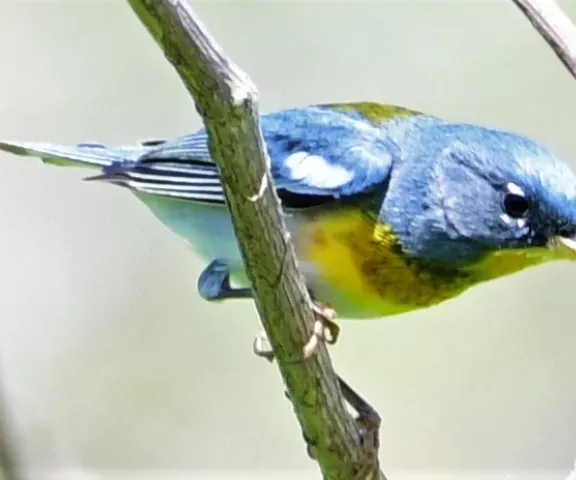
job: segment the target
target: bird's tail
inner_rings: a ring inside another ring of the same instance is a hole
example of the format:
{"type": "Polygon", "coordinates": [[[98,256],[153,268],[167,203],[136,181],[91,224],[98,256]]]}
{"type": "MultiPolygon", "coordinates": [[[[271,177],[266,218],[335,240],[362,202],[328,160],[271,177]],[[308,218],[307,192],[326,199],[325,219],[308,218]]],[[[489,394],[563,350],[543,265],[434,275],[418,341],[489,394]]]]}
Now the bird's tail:
{"type": "Polygon", "coordinates": [[[81,143],[73,145],[68,145],[34,142],[22,142],[0,141],[0,150],[23,156],[32,156],[40,158],[44,163],[62,166],[79,166],[101,168],[120,162],[129,162],[134,161],[149,150],[152,147],[144,145],[120,147],[109,147],[103,144],[97,143],[81,143]]]}

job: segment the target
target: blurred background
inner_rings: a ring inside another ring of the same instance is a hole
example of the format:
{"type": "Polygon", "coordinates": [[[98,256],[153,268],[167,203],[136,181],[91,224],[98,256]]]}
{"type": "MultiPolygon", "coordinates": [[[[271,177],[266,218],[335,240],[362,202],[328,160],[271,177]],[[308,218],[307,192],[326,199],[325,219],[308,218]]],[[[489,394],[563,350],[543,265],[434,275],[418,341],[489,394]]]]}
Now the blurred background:
{"type": "MultiPolygon", "coordinates": [[[[318,479],[316,465],[307,459],[299,428],[283,390],[277,368],[252,356],[251,341],[260,324],[249,301],[212,306],[200,300],[194,286],[204,264],[124,189],[81,182],[86,171],[50,167],[33,160],[0,153],[0,350],[1,384],[17,449],[29,478],[223,478],[318,479]]],[[[440,307],[387,320],[342,323],[343,333],[332,353],[337,370],[372,402],[383,416],[381,459],[392,479],[564,479],[576,456],[576,320],[576,266],[558,262],[484,285],[440,307]]],[[[453,119],[518,131],[548,145],[576,168],[576,83],[511,1],[422,0],[354,2],[266,1],[192,2],[195,9],[225,49],[259,86],[262,111],[320,102],[368,100],[398,104],[453,119]]],[[[177,76],[124,1],[28,1],[0,0],[0,135],[3,139],[71,142],[91,140],[120,143],[182,135],[201,124],[177,76]]],[[[576,2],[563,1],[562,6],[576,19],[576,2]]]]}

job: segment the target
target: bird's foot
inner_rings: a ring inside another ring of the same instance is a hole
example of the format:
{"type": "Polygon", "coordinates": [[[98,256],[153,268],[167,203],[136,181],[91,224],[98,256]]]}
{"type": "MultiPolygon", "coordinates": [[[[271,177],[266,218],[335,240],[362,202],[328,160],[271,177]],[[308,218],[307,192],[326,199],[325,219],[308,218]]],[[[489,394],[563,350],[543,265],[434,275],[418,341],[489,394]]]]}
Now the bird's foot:
{"type": "Polygon", "coordinates": [[[312,335],[306,344],[303,349],[303,354],[305,359],[310,358],[317,350],[321,342],[331,345],[335,344],[337,342],[340,332],[340,328],[335,321],[336,317],[336,313],[335,310],[315,300],[312,305],[316,317],[312,335]]]}
{"type": "Polygon", "coordinates": [[[377,411],[359,394],[340,377],[338,377],[339,385],[343,396],[345,400],[355,411],[357,415],[355,421],[358,431],[360,444],[369,451],[373,452],[377,452],[379,447],[379,431],[381,424],[381,418],[377,411]]]}
{"type": "MultiPolygon", "coordinates": [[[[316,301],[315,300],[312,307],[316,317],[312,335],[304,346],[302,351],[304,359],[310,358],[317,350],[322,341],[330,345],[335,344],[338,339],[340,332],[340,327],[335,323],[336,313],[334,310],[316,301]]],[[[271,362],[274,360],[275,356],[265,332],[259,332],[256,336],[253,343],[253,350],[256,355],[265,359],[271,362]]]]}
{"type": "Polygon", "coordinates": [[[259,331],[256,335],[253,342],[253,350],[254,354],[269,361],[269,362],[273,362],[275,358],[274,352],[270,344],[267,336],[264,331],[259,331]]]}
{"type": "MultiPolygon", "coordinates": [[[[230,283],[230,268],[228,262],[222,259],[215,259],[207,266],[198,278],[197,287],[200,296],[209,301],[220,301],[228,299],[252,298],[251,288],[233,288],[230,283]]],[[[322,341],[331,345],[336,343],[340,332],[340,327],[335,323],[336,311],[320,302],[313,300],[312,306],[316,319],[311,337],[303,347],[303,359],[309,359],[317,350],[322,341]]],[[[253,350],[255,354],[273,362],[274,354],[264,332],[257,334],[253,344],[253,350]]]]}
{"type": "Polygon", "coordinates": [[[222,259],[215,259],[204,269],[199,278],[197,284],[198,293],[206,300],[211,301],[218,301],[228,299],[251,298],[252,296],[250,288],[233,288],[230,284],[230,268],[228,262],[222,259]]]}

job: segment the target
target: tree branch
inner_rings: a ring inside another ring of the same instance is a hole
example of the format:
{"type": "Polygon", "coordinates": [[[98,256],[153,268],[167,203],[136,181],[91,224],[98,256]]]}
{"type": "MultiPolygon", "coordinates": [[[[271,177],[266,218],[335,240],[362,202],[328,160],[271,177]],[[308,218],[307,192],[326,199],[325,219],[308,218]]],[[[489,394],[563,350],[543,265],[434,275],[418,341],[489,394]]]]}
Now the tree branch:
{"type": "MultiPolygon", "coordinates": [[[[571,75],[576,78],[576,27],[570,19],[556,3],[552,0],[513,0],[514,2],[526,16],[532,24],[557,55],[571,75]]],[[[574,467],[566,480],[576,480],[576,463],[574,467]]]]}
{"type": "Polygon", "coordinates": [[[312,358],[303,361],[302,348],[313,333],[314,318],[309,297],[286,228],[279,201],[272,183],[267,156],[260,130],[256,88],[245,73],[228,59],[184,0],[127,0],[163,50],[165,55],[175,68],[193,98],[207,129],[211,154],[220,171],[225,188],[225,193],[240,248],[262,322],[276,358],[299,422],[326,479],[385,478],[379,470],[376,446],[367,447],[361,440],[357,426],[345,409],[341,390],[326,348],[322,345],[312,358]]]}
{"type": "MultiPolygon", "coordinates": [[[[194,100],[198,111],[202,116],[209,135],[211,152],[225,185],[225,192],[238,240],[262,322],[278,360],[279,367],[305,436],[310,442],[325,479],[385,478],[378,466],[377,452],[363,447],[360,442],[357,428],[345,411],[341,392],[327,350],[321,345],[316,356],[303,362],[300,349],[312,333],[314,319],[310,303],[274,189],[268,187],[272,182],[259,126],[256,89],[246,74],[227,58],[183,0],[128,0],[139,17],[162,48],[166,56],[176,69],[194,100]]],[[[549,44],[572,75],[576,77],[576,28],[553,0],[513,0],[549,44]]]]}
{"type": "Polygon", "coordinates": [[[512,0],[528,18],[536,29],[550,46],[571,74],[576,78],[576,28],[569,18],[557,4],[552,0],[512,0]]]}

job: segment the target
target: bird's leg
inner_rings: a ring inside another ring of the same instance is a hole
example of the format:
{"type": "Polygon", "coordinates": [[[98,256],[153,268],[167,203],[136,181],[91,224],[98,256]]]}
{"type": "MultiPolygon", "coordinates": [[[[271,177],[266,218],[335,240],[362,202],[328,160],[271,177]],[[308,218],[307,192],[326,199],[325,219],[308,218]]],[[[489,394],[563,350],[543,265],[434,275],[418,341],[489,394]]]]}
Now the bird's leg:
{"type": "Polygon", "coordinates": [[[252,294],[250,288],[233,288],[230,284],[230,269],[228,263],[222,259],[215,259],[204,269],[199,278],[197,284],[197,288],[199,293],[205,300],[214,301],[229,299],[252,298],[252,294]]]}
{"type": "MultiPolygon", "coordinates": [[[[229,265],[224,259],[214,259],[202,272],[197,283],[198,293],[207,301],[220,301],[229,299],[252,298],[251,288],[233,288],[230,284],[230,270],[229,265]]],[[[317,350],[320,343],[334,344],[338,339],[340,328],[334,321],[336,317],[336,311],[314,299],[312,305],[316,318],[312,335],[303,348],[303,355],[305,359],[310,358],[317,350]]],[[[264,333],[260,333],[256,337],[253,350],[257,355],[272,361],[274,356],[264,333]]]]}
{"type": "MultiPolygon", "coordinates": [[[[312,306],[316,319],[311,337],[303,347],[303,355],[304,359],[310,358],[317,350],[321,342],[324,342],[331,345],[336,343],[340,332],[340,327],[335,323],[336,313],[334,310],[315,300],[313,300],[312,306]]],[[[273,362],[275,356],[264,331],[257,333],[253,343],[253,350],[256,355],[266,359],[273,362]]]]}
{"type": "MultiPolygon", "coordinates": [[[[339,376],[337,376],[341,392],[345,401],[356,413],[355,421],[359,436],[359,441],[362,446],[367,449],[374,452],[378,451],[379,445],[379,431],[381,423],[381,418],[375,409],[339,376]]],[[[303,433],[303,436],[306,444],[308,456],[315,461],[314,446],[314,442],[303,433]]],[[[292,400],[289,394],[286,390],[285,395],[288,400],[292,400]]]]}
{"type": "Polygon", "coordinates": [[[359,394],[351,387],[338,375],[339,385],[343,396],[345,400],[357,413],[355,420],[357,426],[361,444],[366,448],[372,451],[378,451],[379,445],[379,431],[381,424],[381,418],[377,411],[359,394]]]}

